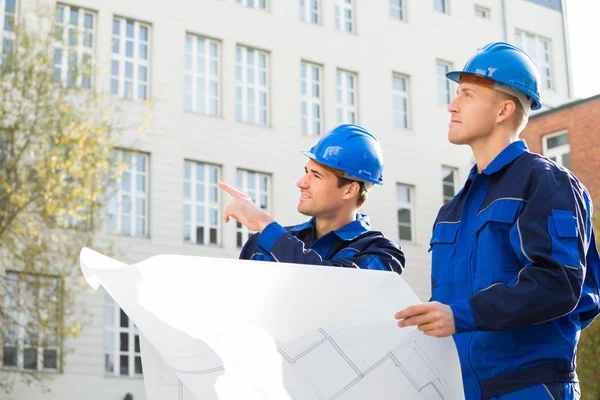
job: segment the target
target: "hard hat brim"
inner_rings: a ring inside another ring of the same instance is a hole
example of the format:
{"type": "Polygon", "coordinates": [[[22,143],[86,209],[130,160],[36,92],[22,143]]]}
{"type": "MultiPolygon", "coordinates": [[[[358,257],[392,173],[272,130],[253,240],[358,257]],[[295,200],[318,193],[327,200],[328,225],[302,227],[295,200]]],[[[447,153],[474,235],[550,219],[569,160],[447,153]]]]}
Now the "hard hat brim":
{"type": "Polygon", "coordinates": [[[460,76],[465,72],[461,71],[451,71],[446,74],[446,78],[451,80],[457,83],[460,83],[460,76]]]}
{"type": "MultiPolygon", "coordinates": [[[[371,183],[379,186],[383,186],[383,181],[374,180],[370,179],[366,179],[362,178],[357,175],[350,173],[346,172],[346,178],[351,179],[357,181],[361,181],[371,183]]],[[[309,151],[300,151],[300,153],[319,163],[329,167],[337,169],[337,167],[329,164],[325,160],[321,160],[317,158],[315,154],[309,151]]]]}

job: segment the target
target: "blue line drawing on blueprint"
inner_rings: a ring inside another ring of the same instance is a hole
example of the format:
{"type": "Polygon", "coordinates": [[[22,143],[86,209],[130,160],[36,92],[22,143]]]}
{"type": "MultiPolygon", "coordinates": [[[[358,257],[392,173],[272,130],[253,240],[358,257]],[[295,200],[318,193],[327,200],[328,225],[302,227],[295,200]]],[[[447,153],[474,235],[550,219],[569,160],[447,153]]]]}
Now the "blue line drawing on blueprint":
{"type": "Polygon", "coordinates": [[[422,349],[419,340],[420,333],[415,332],[409,340],[382,355],[376,360],[367,361],[343,338],[345,337],[332,326],[318,330],[291,344],[282,347],[278,350],[286,362],[284,366],[284,381],[291,398],[295,400],[355,400],[369,398],[376,398],[381,400],[402,398],[418,400],[452,400],[454,397],[437,369],[422,349]],[[293,383],[291,375],[300,376],[303,384],[293,383]]]}

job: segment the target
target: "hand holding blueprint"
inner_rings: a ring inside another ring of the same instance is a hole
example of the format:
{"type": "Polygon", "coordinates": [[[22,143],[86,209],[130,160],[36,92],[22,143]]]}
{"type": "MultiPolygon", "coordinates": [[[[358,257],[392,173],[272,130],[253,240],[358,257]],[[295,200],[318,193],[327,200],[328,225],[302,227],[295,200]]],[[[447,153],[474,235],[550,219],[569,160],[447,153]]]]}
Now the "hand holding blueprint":
{"type": "Polygon", "coordinates": [[[173,400],[159,379],[149,379],[161,358],[186,386],[186,391],[199,400],[255,399],[260,400],[387,399],[447,400],[464,398],[457,353],[452,338],[439,339],[427,337],[414,328],[398,328],[393,317],[395,312],[420,301],[401,276],[391,272],[173,255],[156,256],[134,265],[127,265],[85,248],[80,257],[82,271],[89,284],[96,289],[102,285],[135,324],[160,357],[143,358],[148,399],[173,400]]]}

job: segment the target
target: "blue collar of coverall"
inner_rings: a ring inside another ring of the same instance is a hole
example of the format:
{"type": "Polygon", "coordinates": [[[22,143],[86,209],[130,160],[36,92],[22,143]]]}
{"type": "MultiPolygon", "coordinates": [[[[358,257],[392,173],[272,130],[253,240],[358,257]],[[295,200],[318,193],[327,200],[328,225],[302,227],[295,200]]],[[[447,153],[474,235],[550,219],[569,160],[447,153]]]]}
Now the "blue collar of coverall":
{"type": "MultiPolygon", "coordinates": [[[[344,226],[337,230],[333,231],[339,238],[345,241],[352,240],[370,230],[370,226],[369,217],[365,214],[357,214],[357,219],[344,226]]],[[[313,229],[316,218],[314,217],[308,221],[302,224],[296,226],[290,229],[291,232],[299,232],[308,229],[313,229]]]]}
{"type": "MultiPolygon", "coordinates": [[[[491,163],[482,171],[482,174],[490,176],[497,172],[520,156],[524,153],[528,152],[528,148],[524,140],[519,140],[512,143],[505,148],[501,153],[497,155],[491,163]]],[[[477,173],[477,165],[474,165],[469,175],[469,180],[473,178],[477,173]]]]}

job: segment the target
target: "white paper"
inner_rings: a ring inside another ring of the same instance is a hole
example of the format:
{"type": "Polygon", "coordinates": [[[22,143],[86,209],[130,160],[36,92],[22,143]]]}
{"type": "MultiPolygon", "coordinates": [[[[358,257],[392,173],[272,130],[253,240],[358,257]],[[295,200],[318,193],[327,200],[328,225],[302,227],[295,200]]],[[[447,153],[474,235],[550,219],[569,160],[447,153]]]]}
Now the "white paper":
{"type": "Polygon", "coordinates": [[[398,328],[393,313],[420,301],[400,275],[389,272],[290,264],[169,255],[156,256],[134,265],[126,265],[88,249],[82,249],[80,261],[84,275],[92,287],[103,286],[136,325],[145,339],[142,343],[144,374],[148,400],[194,399],[319,400],[400,399],[434,400],[464,399],[460,370],[456,348],[451,338],[439,339],[427,337],[414,328],[398,328]]]}

